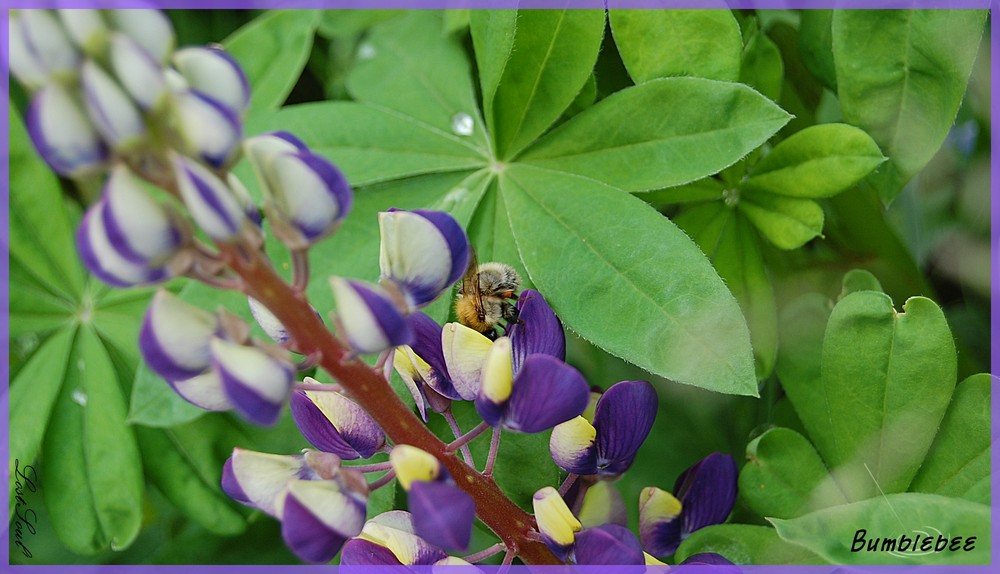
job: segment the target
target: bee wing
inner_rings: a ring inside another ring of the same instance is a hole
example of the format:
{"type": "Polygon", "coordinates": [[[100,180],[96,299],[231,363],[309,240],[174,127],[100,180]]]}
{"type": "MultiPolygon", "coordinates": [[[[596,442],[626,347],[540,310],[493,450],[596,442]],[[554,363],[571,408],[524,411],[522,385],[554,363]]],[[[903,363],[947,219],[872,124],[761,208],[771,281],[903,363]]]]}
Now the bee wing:
{"type": "Polygon", "coordinates": [[[478,317],[480,321],[484,320],[484,309],[483,298],[479,278],[479,267],[477,254],[474,247],[470,247],[470,256],[468,265],[462,280],[462,285],[460,291],[465,297],[470,298],[474,301],[478,317]]]}

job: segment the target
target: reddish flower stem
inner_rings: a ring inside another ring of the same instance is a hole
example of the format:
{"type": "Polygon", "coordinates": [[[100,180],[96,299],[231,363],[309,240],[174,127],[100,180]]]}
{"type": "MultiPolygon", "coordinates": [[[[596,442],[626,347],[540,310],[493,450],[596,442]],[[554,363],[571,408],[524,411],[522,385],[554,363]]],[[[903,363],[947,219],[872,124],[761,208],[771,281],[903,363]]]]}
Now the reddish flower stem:
{"type": "Polygon", "coordinates": [[[234,245],[220,245],[220,256],[244,281],[247,294],[264,304],[284,325],[297,343],[301,353],[308,355],[321,353],[319,364],[338,381],[380,426],[394,444],[409,444],[434,455],[447,469],[459,487],[471,495],[476,503],[477,515],[503,542],[510,551],[527,564],[555,565],[562,564],[544,544],[530,535],[535,529],[534,519],[510,500],[493,480],[471,468],[446,447],[395,394],[386,380],[361,361],[351,355],[313,312],[304,294],[285,283],[265,258],[255,250],[242,249],[234,245]]]}

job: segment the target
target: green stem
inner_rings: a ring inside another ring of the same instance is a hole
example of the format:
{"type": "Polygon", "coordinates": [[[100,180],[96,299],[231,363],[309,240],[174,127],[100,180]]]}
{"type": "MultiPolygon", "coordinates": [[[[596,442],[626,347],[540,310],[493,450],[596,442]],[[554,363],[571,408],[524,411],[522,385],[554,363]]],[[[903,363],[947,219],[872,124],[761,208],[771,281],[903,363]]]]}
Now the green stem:
{"type": "Polygon", "coordinates": [[[313,311],[303,293],[295,290],[281,279],[267,260],[254,250],[242,250],[234,245],[220,245],[221,256],[244,281],[247,293],[266,306],[286,327],[304,354],[319,353],[319,364],[338,381],[380,426],[394,444],[409,444],[430,453],[440,460],[459,486],[474,498],[478,517],[502,540],[506,547],[528,564],[557,565],[561,563],[542,542],[530,536],[535,529],[535,519],[511,501],[494,481],[468,466],[424,425],[393,391],[386,380],[361,361],[351,356],[313,311]]]}

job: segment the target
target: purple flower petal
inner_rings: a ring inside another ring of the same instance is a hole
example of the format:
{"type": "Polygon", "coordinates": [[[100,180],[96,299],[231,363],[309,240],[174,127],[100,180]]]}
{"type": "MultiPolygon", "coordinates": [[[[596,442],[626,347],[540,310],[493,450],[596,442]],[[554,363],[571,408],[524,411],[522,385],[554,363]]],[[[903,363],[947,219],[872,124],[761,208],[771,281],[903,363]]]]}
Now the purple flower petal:
{"type": "Polygon", "coordinates": [[[565,337],[561,323],[543,297],[538,291],[527,289],[520,294],[517,306],[519,312],[518,321],[511,326],[509,337],[512,341],[514,373],[518,372],[525,359],[530,355],[539,353],[550,355],[560,360],[565,360],[565,337]]]}
{"type": "Polygon", "coordinates": [[[277,421],[291,386],[293,370],[291,364],[276,358],[255,347],[236,344],[219,338],[214,338],[210,343],[213,369],[218,373],[227,397],[236,411],[255,424],[270,425],[277,421]]]}
{"type": "Polygon", "coordinates": [[[217,373],[209,370],[199,375],[186,380],[166,380],[178,395],[197,407],[210,411],[227,411],[232,409],[233,405],[229,402],[217,373]]]}
{"type": "Polygon", "coordinates": [[[136,264],[147,264],[154,261],[159,262],[177,250],[183,238],[174,218],[169,210],[149,196],[127,166],[121,164],[113,168],[104,188],[104,197],[102,217],[108,239],[121,257],[136,264]]]}
{"type": "Polygon", "coordinates": [[[340,561],[340,566],[401,566],[402,564],[388,548],[361,538],[353,538],[343,545],[340,561]]]}
{"type": "Polygon", "coordinates": [[[416,534],[435,546],[447,550],[464,552],[469,546],[475,514],[475,503],[471,496],[454,485],[438,481],[431,482],[419,481],[412,484],[408,493],[408,505],[411,513],[416,534]]]}
{"type": "Polygon", "coordinates": [[[585,379],[576,369],[549,355],[537,354],[527,357],[514,381],[512,393],[507,407],[506,424],[509,428],[527,433],[534,433],[548,429],[582,414],[589,403],[590,393],[585,379]]]}
{"type": "Polygon", "coordinates": [[[232,109],[208,95],[195,90],[174,94],[175,114],[179,130],[185,141],[187,152],[215,168],[221,168],[231,158],[236,147],[241,143],[243,126],[240,118],[232,109]]]}
{"type": "Polygon", "coordinates": [[[86,59],[82,67],[80,79],[85,104],[92,122],[108,144],[117,149],[133,145],[146,134],[146,126],[142,116],[132,100],[102,68],[92,60],[86,59]]]}
{"type": "Polygon", "coordinates": [[[365,516],[365,502],[359,497],[343,490],[334,481],[311,481],[293,480],[289,484],[282,511],[282,535],[289,548],[301,559],[315,563],[328,562],[337,554],[348,538],[355,536],[361,532],[365,516]]]}
{"type": "Polygon", "coordinates": [[[434,370],[434,376],[424,382],[440,394],[452,400],[461,400],[462,398],[452,383],[447,367],[442,346],[442,327],[435,321],[421,311],[411,315],[408,319],[413,329],[414,337],[411,347],[417,356],[424,360],[434,370]]]}
{"type": "Polygon", "coordinates": [[[366,539],[388,549],[400,563],[407,565],[430,565],[449,556],[444,551],[430,544],[415,534],[415,530],[411,513],[404,511],[389,511],[374,517],[365,524],[362,535],[366,539]]]}
{"type": "Polygon", "coordinates": [[[65,88],[57,84],[48,84],[33,95],[26,117],[26,128],[36,149],[43,159],[53,170],[62,175],[73,176],[98,168],[106,161],[110,151],[89,120],[65,88]]]}
{"type": "Polygon", "coordinates": [[[737,479],[738,471],[734,460],[729,454],[713,453],[700,461],[679,476],[674,488],[675,496],[682,502],[683,535],[685,536],[703,527],[724,522],[733,508],[737,493],[737,479]]]}
{"type": "Polygon", "coordinates": [[[236,476],[233,469],[233,460],[231,456],[224,464],[221,482],[222,489],[229,497],[244,505],[253,506],[253,503],[249,496],[245,493],[236,476]]]}
{"type": "Polygon", "coordinates": [[[197,224],[212,238],[224,241],[232,239],[240,230],[246,218],[245,212],[231,189],[212,172],[196,162],[181,156],[174,156],[173,160],[175,173],[182,198],[190,214],[197,224]]]}
{"type": "Polygon", "coordinates": [[[259,509],[272,516],[278,516],[279,503],[284,494],[290,480],[309,476],[312,472],[304,464],[303,456],[286,456],[269,454],[236,448],[223,467],[222,487],[225,493],[239,502],[259,509]]]}
{"type": "Polygon", "coordinates": [[[314,241],[333,231],[350,211],[353,203],[353,192],[344,175],[328,160],[318,155],[303,151],[277,154],[264,164],[263,170],[268,182],[268,189],[280,211],[308,241],[314,241]]]}
{"type": "Polygon", "coordinates": [[[154,372],[168,380],[179,381],[191,379],[209,367],[211,360],[209,344],[217,325],[212,315],[183,301],[162,288],[156,293],[145,315],[139,337],[139,346],[145,362],[154,372]]]}
{"type": "Polygon", "coordinates": [[[468,239],[464,231],[454,218],[447,213],[427,210],[406,211],[392,209],[379,214],[380,232],[380,268],[382,278],[393,281],[406,293],[409,304],[414,308],[419,308],[431,302],[458,280],[464,272],[469,260],[469,250],[468,239]]]}
{"type": "Polygon", "coordinates": [[[331,284],[337,304],[337,314],[347,339],[353,349],[362,354],[377,353],[393,347],[410,344],[414,336],[410,324],[386,293],[379,287],[356,281],[333,277],[331,284]]]}
{"type": "Polygon", "coordinates": [[[608,524],[594,528],[586,529],[577,534],[575,556],[578,565],[645,565],[645,557],[638,540],[632,532],[625,527],[615,524],[608,524]]]}
{"type": "Polygon", "coordinates": [[[681,541],[681,530],[683,523],[681,503],[671,494],[655,487],[646,487],[641,491],[639,499],[640,523],[640,536],[643,546],[647,552],[654,556],[668,556],[675,552],[681,541]]]}
{"type": "Polygon", "coordinates": [[[185,48],[174,52],[171,59],[176,68],[192,87],[208,95],[225,105],[238,114],[244,112],[250,101],[250,87],[246,75],[233,57],[224,51],[213,47],[198,46],[185,48]]]}
{"type": "Polygon", "coordinates": [[[88,209],[76,234],[77,246],[81,259],[90,272],[102,281],[112,286],[125,287],[162,281],[170,275],[164,267],[154,267],[141,263],[134,263],[123,257],[116,248],[108,236],[108,229],[103,218],[107,203],[105,198],[88,209]]]}
{"type": "Polygon", "coordinates": [[[292,414],[296,424],[303,435],[314,447],[326,452],[331,452],[346,460],[370,457],[384,445],[384,436],[380,428],[362,408],[346,397],[338,393],[329,391],[296,391],[291,396],[290,405],[292,414]]]}
{"type": "Polygon", "coordinates": [[[627,527],[628,515],[622,496],[613,482],[605,480],[599,480],[589,487],[586,493],[582,504],[578,513],[578,517],[582,525],[586,528],[594,527],[606,524],[616,524],[627,527]]]}
{"type": "Polygon", "coordinates": [[[658,409],[657,393],[647,381],[622,381],[612,386],[602,395],[597,404],[593,423],[597,431],[596,445],[597,453],[597,470],[599,474],[613,476],[623,473],[630,467],[638,450],[650,432],[658,409]]]}

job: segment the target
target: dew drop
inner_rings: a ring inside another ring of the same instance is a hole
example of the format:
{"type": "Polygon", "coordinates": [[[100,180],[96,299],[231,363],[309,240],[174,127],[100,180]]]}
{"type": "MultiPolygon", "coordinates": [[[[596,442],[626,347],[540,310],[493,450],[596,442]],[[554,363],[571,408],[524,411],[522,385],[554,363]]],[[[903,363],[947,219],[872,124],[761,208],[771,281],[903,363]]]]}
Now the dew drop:
{"type": "Polygon", "coordinates": [[[377,51],[375,47],[368,43],[366,43],[359,46],[357,56],[359,60],[371,60],[377,55],[377,51]]]}
{"type": "Polygon", "coordinates": [[[474,128],[474,119],[468,114],[463,112],[459,112],[452,117],[451,128],[454,133],[461,136],[467,136],[472,135],[474,128]]]}
{"type": "Polygon", "coordinates": [[[85,407],[87,404],[87,395],[81,389],[77,389],[72,392],[71,398],[74,402],[80,405],[85,407]]]}
{"type": "Polygon", "coordinates": [[[17,352],[20,356],[25,357],[32,353],[38,346],[40,342],[38,335],[34,333],[30,333],[17,338],[15,341],[17,352]]]}
{"type": "Polygon", "coordinates": [[[449,191],[442,200],[443,205],[445,209],[452,207],[461,201],[468,193],[468,189],[464,187],[458,187],[449,191]]]}

